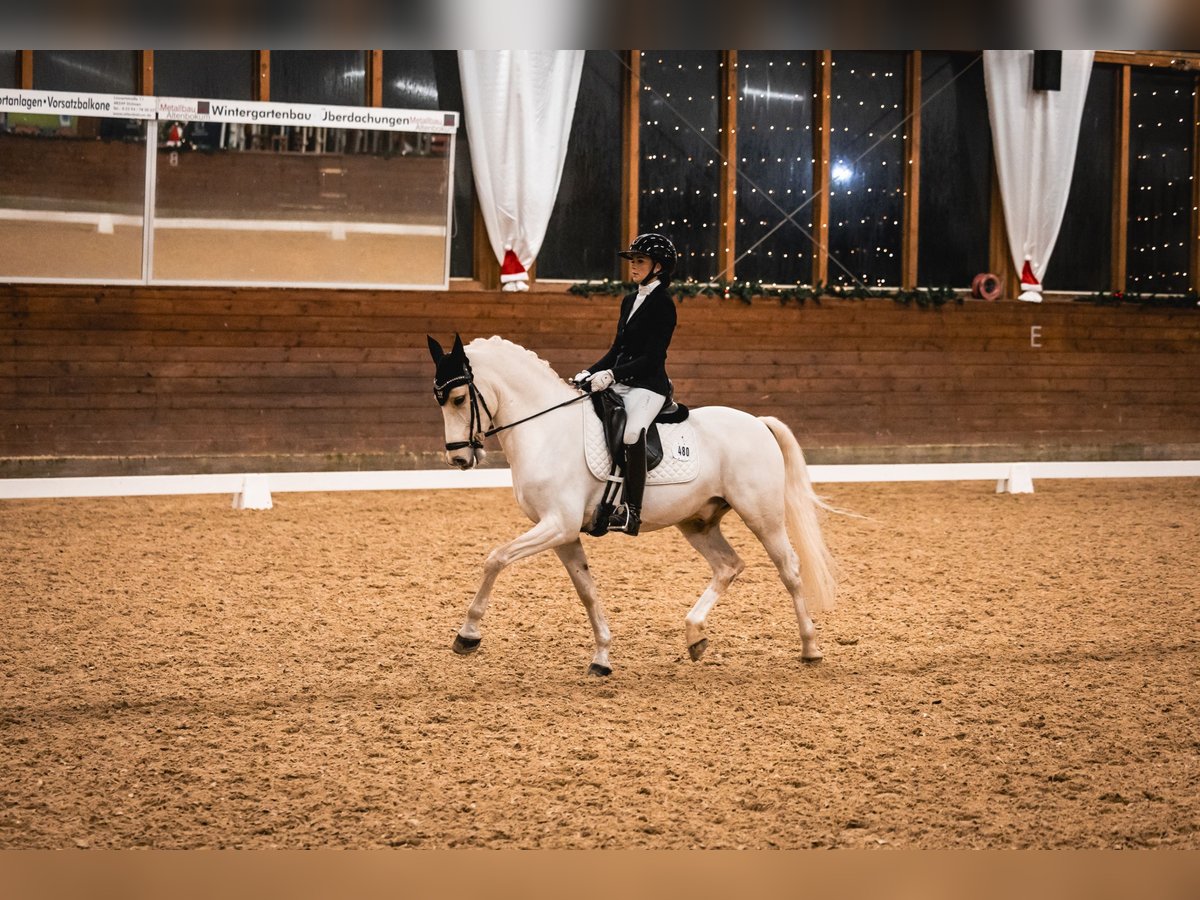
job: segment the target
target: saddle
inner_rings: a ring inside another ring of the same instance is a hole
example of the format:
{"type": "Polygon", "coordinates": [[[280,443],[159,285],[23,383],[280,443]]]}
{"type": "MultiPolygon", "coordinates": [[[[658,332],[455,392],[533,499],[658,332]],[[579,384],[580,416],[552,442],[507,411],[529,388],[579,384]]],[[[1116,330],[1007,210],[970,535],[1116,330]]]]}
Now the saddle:
{"type": "MultiPolygon", "coordinates": [[[[612,388],[591,394],[592,405],[603,426],[605,441],[614,461],[624,459],[624,432],[627,416],[622,398],[612,388]]],[[[672,424],[685,421],[690,413],[688,407],[677,403],[670,397],[649,428],[646,435],[647,472],[652,471],[664,458],[658,424],[672,424]]]]}
{"type": "MultiPolygon", "coordinates": [[[[627,416],[622,398],[614,390],[608,390],[591,394],[592,405],[603,430],[604,441],[611,461],[611,466],[600,503],[596,507],[592,521],[584,531],[598,537],[609,531],[609,520],[614,511],[618,492],[623,489],[623,477],[617,475],[625,458],[623,439],[627,416]]],[[[675,403],[670,397],[647,431],[646,438],[646,453],[647,475],[663,460],[664,456],[658,424],[683,423],[690,413],[685,405],[675,403]]]]}

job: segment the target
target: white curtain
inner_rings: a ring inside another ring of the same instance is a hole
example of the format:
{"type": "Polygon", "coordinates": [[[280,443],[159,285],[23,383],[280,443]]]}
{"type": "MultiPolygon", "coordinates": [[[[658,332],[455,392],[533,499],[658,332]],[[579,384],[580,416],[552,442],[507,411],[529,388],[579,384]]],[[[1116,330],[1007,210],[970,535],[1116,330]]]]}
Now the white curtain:
{"type": "Polygon", "coordinates": [[[1017,272],[1023,272],[1021,300],[1040,301],[1041,281],[1051,257],[1064,213],[1075,161],[1081,119],[1093,62],[1093,50],[1063,50],[1061,91],[1034,91],[1032,86],[1033,50],[988,50],[983,53],[985,81],[999,183],[1007,227],[1010,250],[1017,272]]]}
{"type": "Polygon", "coordinates": [[[490,243],[498,261],[503,261],[510,248],[525,269],[533,263],[542,245],[560,183],[584,60],[584,51],[463,50],[458,52],[464,103],[464,118],[468,133],[477,194],[490,243]]]}

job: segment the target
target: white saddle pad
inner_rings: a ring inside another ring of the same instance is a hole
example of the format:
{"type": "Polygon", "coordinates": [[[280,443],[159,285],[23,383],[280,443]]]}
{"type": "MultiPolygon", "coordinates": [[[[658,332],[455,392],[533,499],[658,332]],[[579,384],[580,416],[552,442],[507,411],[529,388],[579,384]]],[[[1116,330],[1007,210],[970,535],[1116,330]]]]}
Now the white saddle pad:
{"type": "MultiPolygon", "coordinates": [[[[663,459],[647,476],[647,484],[665,484],[689,482],[697,477],[699,470],[699,455],[694,428],[689,418],[680,423],[670,424],[657,424],[663,449],[663,459]]],[[[603,428],[599,417],[589,407],[584,414],[584,443],[586,460],[593,476],[602,481],[608,477],[612,464],[612,459],[604,438],[603,428]]]]}

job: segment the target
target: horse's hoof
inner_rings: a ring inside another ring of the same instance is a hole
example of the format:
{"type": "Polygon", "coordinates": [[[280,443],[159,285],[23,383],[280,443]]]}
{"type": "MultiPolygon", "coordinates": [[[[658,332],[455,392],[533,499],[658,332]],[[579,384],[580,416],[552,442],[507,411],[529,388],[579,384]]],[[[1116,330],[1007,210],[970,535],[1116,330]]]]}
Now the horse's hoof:
{"type": "Polygon", "coordinates": [[[823,658],[823,654],[819,650],[816,655],[806,656],[802,656],[802,661],[807,664],[815,664],[821,662],[823,658]]]}
{"type": "Polygon", "coordinates": [[[593,662],[589,667],[588,672],[589,676],[605,677],[610,676],[612,672],[611,667],[593,662]]]}
{"type": "Polygon", "coordinates": [[[692,661],[698,661],[704,654],[708,645],[708,640],[703,638],[688,647],[689,654],[692,661]]]}
{"type": "Polygon", "coordinates": [[[469,655],[477,650],[481,642],[481,638],[466,638],[457,634],[452,647],[453,652],[459,655],[469,655]]]}

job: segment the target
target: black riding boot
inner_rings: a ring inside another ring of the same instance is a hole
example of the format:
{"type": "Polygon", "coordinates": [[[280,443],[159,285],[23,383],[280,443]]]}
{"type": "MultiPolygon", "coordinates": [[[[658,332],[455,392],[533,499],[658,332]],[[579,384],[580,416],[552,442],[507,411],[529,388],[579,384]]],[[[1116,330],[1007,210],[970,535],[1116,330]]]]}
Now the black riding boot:
{"type": "Polygon", "coordinates": [[[610,518],[609,529],[615,531],[621,531],[635,537],[638,533],[640,526],[640,515],[647,471],[646,448],[646,435],[644,429],[636,442],[625,446],[626,466],[625,464],[623,501],[610,518]]]}

